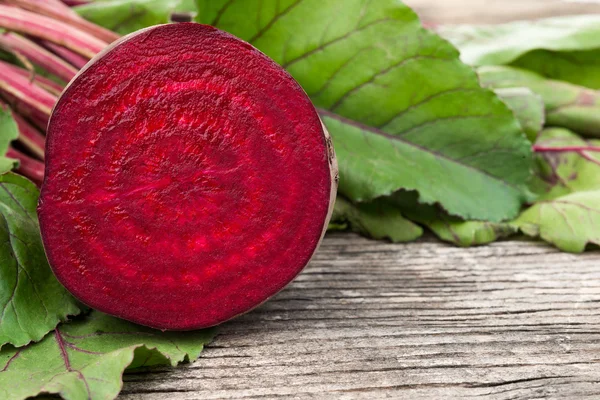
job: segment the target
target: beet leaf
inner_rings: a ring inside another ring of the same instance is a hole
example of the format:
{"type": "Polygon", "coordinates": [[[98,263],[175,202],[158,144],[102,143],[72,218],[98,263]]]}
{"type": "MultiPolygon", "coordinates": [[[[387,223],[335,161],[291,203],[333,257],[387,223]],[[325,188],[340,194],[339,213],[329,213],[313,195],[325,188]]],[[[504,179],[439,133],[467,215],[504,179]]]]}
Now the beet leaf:
{"type": "Polygon", "coordinates": [[[511,112],[493,93],[481,88],[471,68],[460,62],[457,50],[433,33],[422,28],[417,16],[409,8],[394,0],[371,1],[303,0],[288,2],[250,0],[198,0],[198,21],[215,25],[250,42],[282,65],[301,83],[316,105],[348,120],[324,113],[324,118],[334,140],[341,168],[340,192],[353,201],[368,201],[401,189],[417,190],[423,203],[438,202],[452,214],[468,218],[499,220],[515,217],[526,196],[523,189],[528,178],[531,159],[530,146],[511,112]]]}
{"type": "Polygon", "coordinates": [[[10,143],[18,138],[19,134],[17,123],[12,116],[12,112],[6,107],[0,106],[0,175],[11,170],[17,165],[17,161],[6,156],[10,143]]]}
{"type": "Polygon", "coordinates": [[[557,126],[564,127],[589,136],[600,136],[600,95],[598,91],[565,82],[547,79],[533,72],[509,66],[488,66],[477,69],[482,85],[492,88],[498,88],[527,87],[540,96],[545,104],[546,114],[546,121],[549,126],[557,126]]]}
{"type": "Polygon", "coordinates": [[[577,192],[550,200],[540,201],[523,213],[514,223],[524,233],[529,236],[538,237],[554,245],[563,251],[577,253],[583,252],[588,244],[600,245],[600,232],[598,228],[600,224],[600,190],[577,192]]]}
{"type": "MultiPolygon", "coordinates": [[[[600,153],[587,151],[564,151],[558,152],[544,151],[536,153],[534,168],[534,176],[530,185],[532,191],[538,194],[540,201],[552,200],[565,195],[581,191],[600,190],[600,153]]],[[[574,133],[565,129],[557,128],[543,130],[536,142],[536,147],[548,149],[556,148],[593,146],[600,147],[600,140],[585,140],[574,133]]]]}
{"type": "Polygon", "coordinates": [[[545,119],[545,109],[544,104],[540,96],[534,93],[531,89],[524,87],[512,87],[508,88],[502,88],[494,90],[497,96],[509,107],[519,122],[523,131],[531,142],[535,142],[537,136],[543,127],[545,119]]]}
{"type": "Polygon", "coordinates": [[[462,247],[466,247],[486,244],[512,235],[518,231],[517,227],[512,226],[508,223],[504,222],[474,221],[476,220],[467,221],[453,216],[449,216],[440,206],[419,204],[416,194],[412,192],[402,192],[394,195],[392,199],[398,210],[408,218],[421,224],[427,227],[437,236],[442,240],[449,242],[462,247]]]}
{"type": "Polygon", "coordinates": [[[572,132],[561,128],[545,129],[540,135],[534,147],[537,151],[535,160],[534,177],[530,185],[531,190],[539,194],[539,201],[525,211],[512,225],[519,228],[522,232],[530,236],[539,237],[564,251],[578,253],[583,252],[589,243],[600,244],[599,218],[600,210],[600,153],[596,151],[589,151],[581,149],[600,149],[600,140],[585,140],[572,132]]]}
{"type": "Polygon", "coordinates": [[[148,26],[166,23],[170,21],[171,14],[175,12],[194,12],[196,8],[193,0],[106,0],[99,2],[93,2],[80,6],[75,9],[79,14],[87,20],[93,22],[120,34],[126,34],[148,26]]]}
{"type": "Polygon", "coordinates": [[[20,400],[43,393],[55,393],[66,399],[79,400],[115,399],[123,386],[122,375],[125,369],[159,365],[175,366],[181,362],[194,360],[198,357],[205,344],[211,341],[215,333],[214,329],[191,332],[173,332],[165,333],[142,327],[93,311],[90,315],[72,323],[60,325],[52,334],[48,335],[40,342],[18,349],[7,345],[0,353],[0,397],[4,399],[20,400]]]}
{"type": "Polygon", "coordinates": [[[441,27],[437,30],[461,50],[461,57],[465,62],[476,66],[489,65],[512,65],[538,72],[547,77],[566,81],[593,88],[600,88],[600,19],[600,15],[579,15],[548,18],[531,23],[531,21],[520,21],[497,25],[466,25],[441,27]]]}
{"type": "MultiPolygon", "coordinates": [[[[38,341],[69,315],[77,314],[79,310],[74,299],[55,278],[47,262],[41,239],[36,211],[39,192],[35,185],[26,179],[11,173],[0,175],[0,257],[0,334],[0,347],[8,343],[17,346],[22,346],[32,341],[38,341]]],[[[0,398],[12,398],[9,396],[0,396],[0,398]]]]}
{"type": "Polygon", "coordinates": [[[332,229],[350,229],[356,232],[375,239],[388,239],[394,242],[405,242],[412,241],[422,236],[423,232],[422,228],[403,217],[399,209],[387,199],[379,199],[369,203],[361,203],[355,204],[340,196],[339,196],[336,201],[331,224],[332,229]]]}

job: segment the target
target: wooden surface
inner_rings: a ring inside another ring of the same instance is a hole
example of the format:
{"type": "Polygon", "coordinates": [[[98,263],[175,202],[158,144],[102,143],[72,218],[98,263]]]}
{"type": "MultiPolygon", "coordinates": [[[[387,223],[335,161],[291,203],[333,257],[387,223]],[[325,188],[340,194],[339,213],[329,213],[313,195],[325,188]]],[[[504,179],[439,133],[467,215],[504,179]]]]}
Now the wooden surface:
{"type": "MultiPolygon", "coordinates": [[[[509,241],[478,248],[459,249],[431,239],[404,245],[370,241],[348,233],[327,236],[314,261],[289,287],[257,310],[223,326],[215,342],[207,347],[200,360],[186,367],[126,375],[121,400],[174,400],[248,398],[389,399],[600,399],[600,251],[577,256],[558,252],[541,242],[509,241]]],[[[490,22],[584,12],[600,12],[600,5],[552,0],[407,0],[427,20],[433,22],[490,22]]]]}
{"type": "Polygon", "coordinates": [[[199,361],[182,368],[127,375],[122,400],[261,398],[283,397],[306,398],[376,399],[381,398],[408,399],[479,397],[483,399],[600,398],[600,253],[592,252],[577,256],[558,252],[543,243],[520,241],[499,242],[485,247],[462,249],[439,243],[434,239],[402,245],[371,241],[352,234],[335,234],[327,237],[313,262],[287,289],[258,309],[223,326],[215,342],[207,348],[199,361]]]}

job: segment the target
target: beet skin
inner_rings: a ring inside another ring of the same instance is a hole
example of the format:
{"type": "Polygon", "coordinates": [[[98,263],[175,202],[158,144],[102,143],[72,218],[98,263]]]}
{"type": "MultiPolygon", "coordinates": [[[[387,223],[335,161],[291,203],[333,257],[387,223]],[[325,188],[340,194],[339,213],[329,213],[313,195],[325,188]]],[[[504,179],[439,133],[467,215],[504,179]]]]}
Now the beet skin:
{"type": "Polygon", "coordinates": [[[57,277],[77,298],[93,308],[137,323],[161,329],[187,330],[212,326],[252,309],[282,289],[303,269],[315,251],[326,228],[335,197],[337,169],[329,137],[307,95],[285,70],[247,43],[214,28],[191,23],[151,27],[125,37],[94,58],[69,85],[55,106],[47,132],[46,174],[39,203],[39,217],[47,256],[57,277]]]}

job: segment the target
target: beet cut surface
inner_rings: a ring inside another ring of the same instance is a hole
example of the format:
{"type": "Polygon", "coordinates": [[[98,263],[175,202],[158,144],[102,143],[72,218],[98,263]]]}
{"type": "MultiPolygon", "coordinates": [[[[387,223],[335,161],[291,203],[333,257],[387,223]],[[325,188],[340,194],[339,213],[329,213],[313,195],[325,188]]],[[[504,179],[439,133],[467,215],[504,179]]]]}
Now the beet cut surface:
{"type": "Polygon", "coordinates": [[[289,74],[249,44],[209,26],[188,23],[155,26],[124,37],[90,62],[66,89],[54,109],[47,132],[46,175],[40,199],[39,216],[46,253],[57,277],[79,300],[96,309],[141,324],[161,329],[187,330],[212,326],[252,309],[283,288],[303,269],[313,255],[327,226],[335,195],[337,169],[330,140],[310,100],[289,74]]]}

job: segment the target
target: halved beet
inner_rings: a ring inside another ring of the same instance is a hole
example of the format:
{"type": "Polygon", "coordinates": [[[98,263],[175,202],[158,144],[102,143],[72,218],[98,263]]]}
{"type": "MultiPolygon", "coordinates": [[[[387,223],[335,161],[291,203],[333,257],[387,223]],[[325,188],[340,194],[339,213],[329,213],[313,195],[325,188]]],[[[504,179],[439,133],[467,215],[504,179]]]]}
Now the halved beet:
{"type": "Polygon", "coordinates": [[[70,84],[54,108],[47,134],[47,168],[39,205],[40,224],[47,255],[57,278],[80,300],[95,309],[154,328],[184,330],[213,326],[258,306],[289,283],[308,263],[324,234],[334,201],[337,183],[337,168],[330,139],[307,95],[288,73],[249,44],[212,27],[190,23],[155,26],[127,36],[93,59],[70,84]]]}

